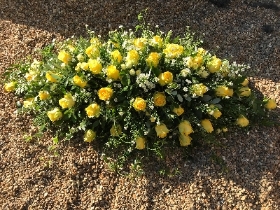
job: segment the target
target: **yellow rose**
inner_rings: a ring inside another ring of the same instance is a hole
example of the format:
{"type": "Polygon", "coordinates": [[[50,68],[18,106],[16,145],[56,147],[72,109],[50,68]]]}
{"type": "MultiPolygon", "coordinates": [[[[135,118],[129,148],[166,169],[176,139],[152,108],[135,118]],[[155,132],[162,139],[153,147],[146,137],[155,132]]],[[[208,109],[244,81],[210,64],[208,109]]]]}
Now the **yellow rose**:
{"type": "Polygon", "coordinates": [[[136,143],[136,149],[137,149],[141,150],[145,148],[145,145],[146,139],[143,137],[138,136],[135,141],[136,143]]]}
{"type": "Polygon", "coordinates": [[[197,95],[198,96],[204,96],[202,95],[208,91],[208,88],[202,83],[199,84],[196,84],[192,85],[191,89],[193,94],[197,95]]]}
{"type": "Polygon", "coordinates": [[[156,52],[151,52],[146,60],[148,66],[153,67],[157,67],[159,62],[160,56],[160,54],[156,52]]]}
{"type": "Polygon", "coordinates": [[[134,46],[142,50],[145,46],[145,44],[147,40],[144,38],[138,38],[134,40],[134,46]]]}
{"type": "Polygon", "coordinates": [[[47,112],[47,115],[52,122],[59,120],[62,116],[62,112],[58,109],[60,108],[55,108],[52,110],[47,112]]]}
{"type": "Polygon", "coordinates": [[[26,108],[31,108],[33,106],[34,102],[34,98],[29,98],[24,101],[23,102],[23,107],[26,108]]]}
{"type": "Polygon", "coordinates": [[[158,78],[159,78],[159,81],[158,81],[161,86],[162,86],[172,83],[173,79],[173,74],[171,72],[167,71],[165,72],[160,74],[158,78]]]}
{"type": "Polygon", "coordinates": [[[49,98],[50,96],[49,92],[47,91],[40,91],[38,95],[39,95],[40,100],[45,100],[49,98]]]}
{"type": "Polygon", "coordinates": [[[38,73],[37,71],[31,70],[29,72],[25,74],[25,77],[27,81],[32,81],[37,77],[38,73]]]}
{"type": "Polygon", "coordinates": [[[96,137],[96,132],[90,129],[86,131],[84,137],[84,141],[89,143],[93,141],[96,137]]]}
{"type": "Polygon", "coordinates": [[[172,111],[178,116],[182,115],[184,112],[184,110],[180,105],[177,109],[175,106],[175,109],[174,107],[172,111]]]}
{"type": "Polygon", "coordinates": [[[82,78],[77,75],[76,74],[73,78],[73,83],[78,86],[82,88],[84,88],[87,84],[87,82],[82,80],[82,78]]]}
{"type": "Polygon", "coordinates": [[[6,83],[4,86],[4,90],[8,92],[11,92],[15,90],[16,82],[8,82],[10,83],[6,83]]]}
{"type": "Polygon", "coordinates": [[[75,103],[74,99],[70,93],[68,93],[63,96],[65,97],[59,100],[59,104],[62,108],[66,109],[64,108],[69,108],[73,107],[75,103]]]}
{"type": "Polygon", "coordinates": [[[136,66],[138,64],[139,56],[138,52],[135,50],[130,50],[127,54],[126,60],[126,64],[127,68],[131,68],[133,65],[136,66]]]}
{"type": "Polygon", "coordinates": [[[221,64],[222,66],[222,61],[218,58],[215,56],[213,56],[210,61],[210,62],[207,63],[207,67],[209,71],[209,72],[214,73],[220,70],[221,64]]]}
{"type": "Polygon", "coordinates": [[[51,82],[54,83],[56,83],[59,78],[59,76],[49,71],[47,72],[46,73],[46,79],[51,82]]]}
{"type": "Polygon", "coordinates": [[[246,116],[240,115],[236,122],[238,126],[239,125],[241,127],[245,127],[249,125],[249,120],[245,117],[246,116]]]}
{"type": "Polygon", "coordinates": [[[187,62],[187,66],[190,68],[197,69],[202,65],[203,61],[203,57],[199,54],[194,57],[190,57],[188,61],[187,62]]]}
{"type": "Polygon", "coordinates": [[[265,103],[264,107],[269,110],[275,109],[277,106],[276,101],[272,99],[270,99],[265,103]]]}
{"type": "Polygon", "coordinates": [[[160,92],[156,92],[153,97],[153,101],[155,106],[157,106],[161,107],[165,105],[166,103],[166,97],[164,93],[160,92]]]}
{"type": "Polygon", "coordinates": [[[89,64],[87,62],[83,62],[80,64],[80,68],[84,70],[88,70],[89,68],[89,64]]]}
{"type": "Polygon", "coordinates": [[[156,125],[155,130],[157,134],[158,137],[161,138],[165,138],[167,135],[169,131],[165,124],[159,124],[161,125],[156,125]]]}
{"type": "Polygon", "coordinates": [[[122,133],[122,129],[120,125],[113,125],[110,130],[110,134],[113,136],[115,136],[115,137],[120,135],[122,133]]]}
{"type": "Polygon", "coordinates": [[[161,49],[163,41],[161,37],[157,35],[153,37],[151,41],[151,43],[153,46],[158,45],[158,47],[160,47],[161,49]]]}
{"type": "Polygon", "coordinates": [[[120,50],[115,50],[112,52],[111,53],[112,60],[118,63],[120,63],[122,60],[122,56],[120,52],[118,51],[120,50]]]}
{"type": "Polygon", "coordinates": [[[98,74],[100,73],[102,69],[102,65],[101,64],[98,60],[94,59],[89,59],[88,62],[88,66],[90,70],[93,74],[98,74]]]}
{"type": "Polygon", "coordinates": [[[63,50],[59,52],[58,57],[59,60],[66,64],[68,64],[68,63],[71,59],[71,55],[67,52],[63,50]]]}
{"type": "Polygon", "coordinates": [[[139,97],[137,97],[133,103],[133,106],[136,111],[144,111],[146,108],[146,101],[143,99],[139,97]]]}
{"type": "Polygon", "coordinates": [[[239,89],[239,94],[242,98],[243,96],[247,97],[251,95],[251,89],[248,87],[243,87],[239,89]]]}
{"type": "Polygon", "coordinates": [[[247,86],[249,84],[249,80],[247,78],[245,79],[244,80],[241,84],[243,86],[247,86]]]}
{"type": "Polygon", "coordinates": [[[179,125],[179,131],[181,135],[183,135],[187,136],[192,133],[194,132],[192,127],[189,121],[186,120],[182,121],[179,125]]]}
{"type": "Polygon", "coordinates": [[[99,117],[100,115],[100,106],[96,103],[92,103],[94,104],[91,104],[86,108],[85,109],[86,112],[88,117],[91,118],[95,117],[99,117]]]}
{"type": "Polygon", "coordinates": [[[111,88],[107,87],[103,88],[102,88],[98,90],[98,95],[100,100],[108,101],[112,96],[113,94],[113,90],[111,88]]]}
{"type": "Polygon", "coordinates": [[[116,66],[112,65],[111,65],[107,67],[107,76],[109,79],[118,80],[120,76],[119,70],[117,70],[116,66]]]}
{"type": "Polygon", "coordinates": [[[201,124],[204,129],[207,133],[210,133],[214,131],[212,130],[214,130],[212,125],[209,119],[205,119],[201,121],[201,124]]]}
{"type": "Polygon", "coordinates": [[[88,47],[85,51],[85,53],[86,53],[88,57],[92,58],[96,58],[99,57],[100,53],[98,47],[96,47],[92,45],[88,47]]]}
{"type": "Polygon", "coordinates": [[[165,50],[164,48],[163,53],[165,53],[167,59],[168,58],[170,59],[177,58],[182,54],[184,50],[183,46],[176,44],[167,44],[165,50]]]}
{"type": "Polygon", "coordinates": [[[220,86],[215,89],[217,97],[218,96],[224,97],[228,96],[231,97],[233,94],[233,89],[231,89],[225,86],[220,86]]]}
{"type": "Polygon", "coordinates": [[[189,146],[191,143],[192,138],[190,136],[180,135],[179,137],[180,145],[183,147],[189,146]]]}

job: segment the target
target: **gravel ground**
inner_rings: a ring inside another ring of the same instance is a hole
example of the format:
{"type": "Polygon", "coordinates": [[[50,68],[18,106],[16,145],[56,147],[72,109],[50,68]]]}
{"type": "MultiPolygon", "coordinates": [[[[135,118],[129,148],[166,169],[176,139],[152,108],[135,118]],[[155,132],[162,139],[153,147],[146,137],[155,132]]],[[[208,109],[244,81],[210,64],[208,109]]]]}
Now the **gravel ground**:
{"type": "MultiPolygon", "coordinates": [[[[23,209],[174,209],[280,209],[280,136],[279,127],[264,128],[255,126],[247,133],[232,133],[221,139],[225,147],[220,148],[212,148],[226,164],[226,168],[211,160],[211,151],[207,148],[196,149],[193,160],[184,160],[180,151],[175,149],[162,164],[151,158],[144,161],[143,175],[138,177],[117,175],[109,171],[101,158],[100,153],[92,146],[82,143],[68,142],[58,148],[58,156],[47,150],[52,141],[48,133],[38,142],[28,143],[24,141],[23,135],[32,133],[34,129],[30,123],[30,116],[16,116],[15,98],[10,94],[4,93],[1,85],[0,103],[0,209],[6,210],[23,209]],[[163,176],[158,173],[159,166],[177,168],[179,172],[173,171],[163,176]]],[[[216,53],[219,57],[251,65],[251,79],[256,91],[276,99],[279,108],[272,112],[279,121],[280,89],[280,0],[233,0],[224,7],[220,7],[206,0],[159,0],[155,1],[143,0],[80,1],[72,0],[54,1],[0,0],[0,71],[1,75],[9,65],[29,55],[34,55],[36,49],[46,45],[53,39],[61,40],[73,35],[86,36],[85,24],[99,34],[106,34],[109,30],[117,28],[121,24],[131,29],[136,25],[137,16],[141,10],[148,8],[147,22],[158,24],[161,30],[166,31],[172,29],[175,34],[182,34],[186,26],[190,26],[193,31],[204,40],[204,47],[216,53]]]]}

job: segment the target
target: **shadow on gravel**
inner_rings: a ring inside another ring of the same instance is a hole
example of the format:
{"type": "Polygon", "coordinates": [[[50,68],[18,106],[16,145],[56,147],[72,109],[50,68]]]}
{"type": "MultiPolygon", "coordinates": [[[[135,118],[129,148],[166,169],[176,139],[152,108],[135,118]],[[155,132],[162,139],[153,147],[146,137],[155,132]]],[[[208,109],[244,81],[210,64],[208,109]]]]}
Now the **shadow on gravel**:
{"type": "MultiPolygon", "coordinates": [[[[77,36],[86,36],[85,23],[98,34],[106,34],[109,30],[116,29],[119,25],[123,25],[127,28],[134,28],[137,23],[137,15],[143,10],[148,8],[147,22],[158,24],[161,30],[166,31],[172,29],[176,35],[183,34],[186,26],[190,26],[192,30],[196,32],[199,37],[203,37],[205,48],[216,52],[218,56],[242,63],[248,63],[259,72],[255,76],[269,79],[275,82],[280,82],[279,71],[280,62],[279,58],[280,46],[279,36],[280,20],[276,11],[269,9],[252,7],[247,4],[230,3],[226,8],[217,7],[205,0],[179,1],[155,1],[151,4],[151,0],[139,1],[122,0],[108,1],[99,0],[93,1],[76,1],[72,0],[58,1],[38,1],[16,0],[1,0],[0,7],[0,19],[48,31],[54,34],[53,39],[59,34],[66,37],[77,36]],[[212,26],[216,24],[228,32],[217,30],[212,26]],[[244,13],[248,14],[245,19],[239,19],[238,15],[244,16],[244,13]],[[255,11],[260,13],[260,17],[256,16],[255,11]],[[256,58],[264,58],[257,61],[256,58]]],[[[147,201],[147,209],[161,208],[157,205],[158,194],[163,194],[167,201],[166,205],[173,205],[168,199],[169,194],[184,192],[181,200],[186,202],[186,206],[203,207],[207,208],[207,202],[215,205],[210,208],[226,206],[232,207],[227,198],[225,193],[231,193],[237,196],[239,188],[246,189],[238,196],[233,198],[233,203],[239,202],[241,198],[247,203],[252,203],[252,209],[260,209],[263,202],[270,199],[276,201],[280,199],[280,188],[278,183],[280,179],[279,164],[280,164],[279,153],[280,144],[279,127],[263,128],[254,127],[252,131],[240,134],[232,133],[222,139],[225,146],[221,148],[215,148],[219,155],[215,158],[208,147],[194,152],[193,160],[183,160],[179,149],[172,155],[170,154],[164,163],[149,159],[145,168],[145,177],[149,182],[145,184],[147,201]],[[202,196],[199,202],[190,199],[192,194],[198,194],[202,196]],[[164,177],[158,174],[162,168],[166,169],[164,177]],[[174,171],[168,171],[168,168],[178,168],[178,173],[174,171]],[[225,162],[225,166],[216,162],[225,162]],[[212,185],[216,187],[220,185],[220,189],[213,188],[212,185]]],[[[68,209],[78,209],[83,200],[83,196],[89,196],[93,191],[97,193],[100,186],[104,188],[98,195],[100,199],[87,205],[109,209],[116,198],[117,180],[110,184],[113,175],[107,171],[102,172],[103,166],[97,168],[96,163],[99,159],[89,162],[80,160],[81,156],[77,155],[77,159],[68,159],[64,156],[61,161],[70,162],[73,173],[67,172],[68,168],[60,169],[52,168],[54,174],[66,174],[75,185],[72,189],[73,199],[68,205],[68,209]],[[92,182],[82,182],[86,176],[94,176],[92,182]]],[[[85,149],[80,146],[75,149],[76,154],[83,154],[85,149]]],[[[132,194],[123,194],[127,199],[131,199],[132,194]]],[[[279,108],[274,113],[279,113],[279,108]]]]}

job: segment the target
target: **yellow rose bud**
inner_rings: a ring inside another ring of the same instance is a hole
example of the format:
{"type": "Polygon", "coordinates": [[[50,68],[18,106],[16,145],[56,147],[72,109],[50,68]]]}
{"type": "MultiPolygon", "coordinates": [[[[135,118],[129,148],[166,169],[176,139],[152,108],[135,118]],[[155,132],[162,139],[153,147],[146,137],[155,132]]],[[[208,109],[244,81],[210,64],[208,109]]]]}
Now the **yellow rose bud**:
{"type": "Polygon", "coordinates": [[[121,53],[120,54],[119,50],[115,50],[112,52],[111,53],[112,60],[118,63],[121,63],[122,59],[123,59],[121,53]]]}
{"type": "Polygon", "coordinates": [[[192,138],[190,136],[180,135],[179,137],[180,145],[183,147],[189,146],[191,143],[192,138]]]}
{"type": "Polygon", "coordinates": [[[249,84],[249,80],[247,78],[240,84],[243,86],[247,86],[249,84]]]}
{"type": "Polygon", "coordinates": [[[84,88],[87,84],[87,82],[82,80],[82,78],[77,75],[76,74],[73,78],[73,83],[78,86],[82,88],[84,88]]]}
{"type": "Polygon", "coordinates": [[[117,66],[111,65],[107,67],[107,76],[109,79],[118,80],[120,77],[119,69],[118,71],[116,67],[117,66]]]}
{"type": "Polygon", "coordinates": [[[173,108],[173,110],[172,111],[178,116],[182,115],[184,113],[184,109],[180,106],[177,108],[173,108]]]}
{"type": "Polygon", "coordinates": [[[202,83],[199,84],[196,84],[192,85],[191,89],[193,94],[195,94],[197,96],[204,96],[202,95],[208,91],[208,88],[202,83]]]}
{"type": "Polygon", "coordinates": [[[144,111],[146,108],[146,101],[143,99],[139,97],[137,97],[133,103],[133,106],[136,111],[144,111]]]}
{"type": "Polygon", "coordinates": [[[55,108],[52,110],[47,112],[47,115],[52,122],[59,120],[62,116],[62,112],[58,109],[60,108],[55,108]]]}
{"type": "Polygon", "coordinates": [[[153,101],[155,106],[157,106],[161,107],[165,105],[166,103],[166,97],[164,93],[160,92],[156,92],[153,97],[153,101]]]}
{"type": "Polygon", "coordinates": [[[206,50],[202,48],[198,48],[197,51],[199,55],[205,55],[206,54],[206,50]]]}
{"type": "Polygon", "coordinates": [[[245,127],[249,125],[249,120],[245,117],[246,116],[240,115],[236,122],[238,126],[239,125],[241,127],[245,127]]]}
{"type": "Polygon", "coordinates": [[[59,78],[59,76],[49,71],[47,72],[46,73],[46,79],[51,82],[54,83],[56,83],[59,78]]]}
{"type": "Polygon", "coordinates": [[[153,46],[157,46],[156,45],[161,48],[162,46],[163,41],[161,37],[157,35],[153,37],[151,41],[151,43],[153,46]]]}
{"type": "Polygon", "coordinates": [[[36,78],[38,74],[37,71],[30,70],[29,72],[25,74],[25,77],[27,81],[32,81],[36,78]]]}
{"type": "Polygon", "coordinates": [[[159,62],[160,56],[160,54],[156,52],[151,52],[146,60],[148,66],[153,67],[157,67],[159,62]]]}
{"type": "Polygon", "coordinates": [[[88,57],[93,58],[97,58],[100,54],[98,47],[92,45],[88,47],[85,51],[85,53],[86,53],[88,57]]]}
{"type": "Polygon", "coordinates": [[[33,106],[34,102],[34,98],[29,98],[24,101],[23,102],[23,107],[26,108],[31,108],[33,106]]]}
{"type": "Polygon", "coordinates": [[[111,99],[109,98],[111,98],[113,94],[113,90],[111,88],[107,87],[103,88],[102,88],[98,90],[98,95],[100,100],[102,100],[107,101],[111,99]]]}
{"type": "Polygon", "coordinates": [[[118,135],[119,137],[122,132],[122,129],[120,125],[113,125],[110,130],[110,134],[113,136],[117,137],[118,135]]]}
{"type": "Polygon", "coordinates": [[[93,74],[98,74],[100,73],[102,69],[102,65],[101,64],[98,60],[94,59],[89,59],[88,62],[88,66],[90,70],[93,74]]]}
{"type": "Polygon", "coordinates": [[[49,92],[47,91],[40,91],[38,95],[40,99],[41,100],[45,100],[49,98],[50,96],[49,92]]]}
{"type": "Polygon", "coordinates": [[[209,119],[205,119],[201,121],[201,124],[204,129],[207,133],[210,133],[214,131],[212,130],[214,130],[212,125],[209,119]]]}
{"type": "Polygon", "coordinates": [[[156,125],[155,130],[157,134],[158,137],[161,138],[165,138],[167,135],[169,131],[165,124],[159,124],[161,125],[156,125]]]}
{"type": "Polygon", "coordinates": [[[78,54],[77,57],[77,58],[79,62],[83,62],[84,60],[84,56],[82,54],[78,54]]]}
{"type": "Polygon", "coordinates": [[[69,61],[71,61],[71,55],[67,52],[63,50],[59,52],[58,57],[59,60],[66,64],[68,64],[69,61]]]}
{"type": "Polygon", "coordinates": [[[73,107],[75,103],[74,99],[70,93],[68,93],[63,96],[65,97],[59,100],[59,105],[64,109],[73,107]]]}
{"type": "Polygon", "coordinates": [[[150,117],[150,120],[152,123],[156,121],[156,118],[154,117],[150,117]]]}
{"type": "Polygon", "coordinates": [[[91,104],[86,108],[85,109],[86,112],[88,117],[91,118],[95,117],[99,117],[100,115],[100,106],[96,103],[92,103],[94,104],[91,104]]]}
{"type": "Polygon", "coordinates": [[[161,86],[162,86],[172,83],[173,79],[173,74],[171,72],[167,71],[165,72],[160,74],[158,78],[159,78],[159,81],[158,81],[161,86]]]}
{"type": "Polygon", "coordinates": [[[275,109],[277,106],[276,102],[274,101],[276,100],[270,99],[265,103],[264,107],[269,110],[275,109]]]}
{"type": "Polygon", "coordinates": [[[179,125],[179,131],[181,135],[183,135],[187,136],[192,133],[194,132],[192,127],[189,121],[186,120],[182,121],[179,125]]]}
{"type": "Polygon", "coordinates": [[[145,46],[145,44],[147,40],[144,38],[138,38],[134,40],[134,46],[140,49],[143,49],[145,46]]]}
{"type": "Polygon", "coordinates": [[[248,87],[243,87],[239,89],[239,94],[242,98],[243,96],[247,97],[251,95],[251,89],[248,87]]]}
{"type": "Polygon", "coordinates": [[[139,55],[137,51],[135,50],[131,50],[127,53],[126,62],[126,66],[127,68],[131,68],[132,66],[136,66],[138,63],[139,59],[139,55]]]}
{"type": "Polygon", "coordinates": [[[145,148],[145,144],[146,140],[144,137],[139,137],[141,136],[137,137],[135,141],[136,143],[136,149],[137,149],[141,150],[145,148]]]}
{"type": "Polygon", "coordinates": [[[90,129],[86,131],[84,137],[84,141],[89,143],[93,141],[96,137],[96,132],[90,129]]]}
{"type": "Polygon", "coordinates": [[[183,46],[176,44],[167,44],[165,50],[164,48],[163,52],[166,56],[166,58],[173,59],[173,58],[177,58],[182,54],[184,50],[183,46]]]}
{"type": "Polygon", "coordinates": [[[231,97],[233,94],[233,89],[231,89],[225,86],[220,86],[215,89],[216,93],[216,95],[222,97],[227,97],[225,96],[231,97]]]}
{"type": "Polygon", "coordinates": [[[213,56],[210,61],[210,62],[207,63],[207,65],[209,72],[214,73],[220,70],[221,64],[222,66],[222,61],[220,59],[215,56],[213,56]]]}
{"type": "Polygon", "coordinates": [[[212,115],[212,116],[217,119],[223,114],[219,111],[221,110],[215,109],[212,115]]]}
{"type": "Polygon", "coordinates": [[[6,83],[4,86],[4,90],[8,92],[11,92],[15,90],[16,82],[8,82],[10,83],[6,83]]]}
{"type": "Polygon", "coordinates": [[[222,129],[223,132],[228,132],[228,128],[225,127],[223,128],[222,129]]]}
{"type": "Polygon", "coordinates": [[[84,70],[88,70],[89,68],[89,64],[87,62],[83,62],[80,64],[80,68],[84,70]]]}

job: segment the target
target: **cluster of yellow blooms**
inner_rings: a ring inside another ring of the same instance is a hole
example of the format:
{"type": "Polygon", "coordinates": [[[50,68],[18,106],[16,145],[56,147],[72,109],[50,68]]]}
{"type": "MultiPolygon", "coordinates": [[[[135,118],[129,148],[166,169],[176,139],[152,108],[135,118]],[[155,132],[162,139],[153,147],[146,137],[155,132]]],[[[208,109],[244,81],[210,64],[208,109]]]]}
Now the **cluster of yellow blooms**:
{"type": "MultiPolygon", "coordinates": [[[[132,101],[131,106],[138,112],[146,112],[148,105],[148,100],[151,100],[154,106],[158,108],[166,106],[168,99],[163,89],[169,87],[177,78],[172,68],[163,68],[159,67],[163,58],[173,62],[182,57],[186,58],[183,70],[180,69],[180,74],[186,77],[191,71],[205,80],[209,75],[213,75],[220,72],[222,76],[228,75],[225,65],[223,61],[215,56],[208,55],[206,51],[202,48],[198,48],[192,56],[186,54],[182,45],[170,43],[164,43],[162,38],[157,35],[150,39],[144,38],[137,38],[133,39],[128,42],[134,46],[123,50],[120,43],[111,42],[115,47],[111,50],[107,50],[108,55],[105,61],[101,59],[103,51],[100,50],[103,45],[98,38],[92,38],[88,47],[83,52],[75,53],[75,47],[71,45],[59,52],[57,56],[62,68],[69,67],[75,63],[74,72],[71,77],[71,82],[75,88],[87,89],[91,85],[88,75],[101,78],[108,82],[121,82],[124,69],[129,70],[130,75],[140,76],[142,70],[134,70],[141,61],[150,69],[158,69],[160,70],[156,77],[156,81],[159,85],[157,89],[152,93],[152,99],[146,99],[140,94],[132,101]],[[159,49],[152,52],[143,53],[149,44],[152,48],[159,49]]],[[[227,98],[237,95],[240,97],[249,97],[251,94],[251,90],[248,86],[249,82],[246,78],[239,86],[237,90],[232,88],[224,83],[211,87],[200,81],[187,85],[193,98],[203,97],[211,88],[216,97],[227,98]]],[[[96,101],[91,102],[83,108],[88,118],[98,118],[103,112],[101,103],[108,104],[117,90],[110,85],[96,89],[98,98],[101,102],[96,101]]],[[[61,108],[56,107],[46,113],[51,122],[54,122],[63,119],[63,109],[70,109],[76,107],[75,95],[68,92],[57,101],[61,108]]],[[[201,120],[199,125],[207,133],[212,133],[214,130],[211,120],[220,118],[223,115],[218,106],[211,104],[207,109],[208,117],[201,120]]],[[[178,125],[179,135],[179,141],[181,146],[190,146],[192,138],[190,136],[194,131],[190,121],[182,120],[178,125]]],[[[29,70],[25,75],[26,81],[29,83],[36,80],[40,74],[39,68],[41,64],[35,60],[31,65],[29,70]]],[[[59,83],[63,77],[63,72],[59,72],[54,69],[50,69],[43,74],[48,84],[59,83]]],[[[158,122],[155,126],[155,131],[158,138],[166,138],[168,134],[172,129],[168,129],[166,125],[162,122],[158,122]]],[[[52,94],[50,90],[42,89],[38,93],[38,97],[42,102],[51,99],[52,94]]],[[[96,132],[91,129],[85,130],[84,139],[85,142],[92,142],[97,136],[96,132]]],[[[135,138],[136,148],[140,150],[146,147],[146,138],[140,135],[135,138]]],[[[110,129],[111,136],[120,136],[122,132],[122,126],[119,124],[114,124],[110,129]]],[[[184,106],[182,102],[180,105],[172,106],[172,112],[179,117],[185,113],[184,106]]],[[[249,121],[244,115],[240,115],[235,123],[241,127],[245,127],[249,125],[249,121]]],[[[16,90],[17,82],[13,81],[4,85],[5,91],[10,92],[16,90]]],[[[275,109],[277,105],[274,99],[270,99],[265,102],[264,107],[269,110],[275,109]]],[[[31,108],[36,100],[34,97],[25,100],[23,106],[26,108],[31,108]]],[[[217,132],[227,132],[227,127],[221,129],[217,129],[217,132]]],[[[150,121],[155,122],[156,118],[151,116],[150,121]]]]}

